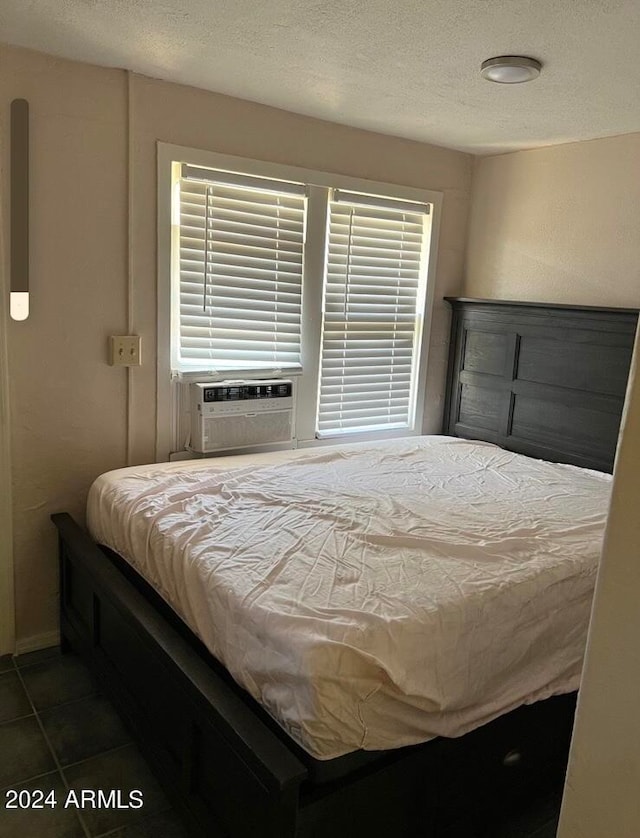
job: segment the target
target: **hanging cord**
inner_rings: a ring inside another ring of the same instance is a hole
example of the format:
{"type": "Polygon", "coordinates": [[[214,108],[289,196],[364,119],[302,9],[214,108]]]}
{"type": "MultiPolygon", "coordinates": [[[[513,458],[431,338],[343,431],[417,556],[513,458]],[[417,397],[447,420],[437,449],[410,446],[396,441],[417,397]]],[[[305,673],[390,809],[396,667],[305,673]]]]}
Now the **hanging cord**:
{"type": "MultiPolygon", "coordinates": [[[[127,183],[128,207],[127,240],[127,334],[132,336],[134,327],[134,270],[133,225],[134,206],[133,195],[134,150],[133,129],[133,74],[127,70],[127,183]]],[[[131,367],[126,367],[127,380],[126,403],[126,437],[125,450],[126,464],[131,466],[133,459],[132,449],[133,445],[133,376],[131,367]]]]}
{"type": "Polygon", "coordinates": [[[208,271],[210,254],[209,241],[209,229],[211,217],[210,208],[210,200],[213,196],[213,185],[207,185],[206,190],[205,225],[205,242],[204,265],[203,288],[203,312],[206,312],[207,308],[208,271]]]}

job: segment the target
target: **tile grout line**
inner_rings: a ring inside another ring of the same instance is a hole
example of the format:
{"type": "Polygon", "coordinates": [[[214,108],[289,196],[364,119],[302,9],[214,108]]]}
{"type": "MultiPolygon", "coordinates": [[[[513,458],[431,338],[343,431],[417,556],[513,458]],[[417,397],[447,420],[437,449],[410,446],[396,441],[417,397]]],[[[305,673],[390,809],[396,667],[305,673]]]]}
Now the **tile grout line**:
{"type": "MultiPolygon", "coordinates": [[[[116,834],[123,829],[121,828],[123,827],[118,827],[114,829],[104,833],[99,833],[101,834],[94,837],[96,838],[108,838],[108,836],[118,835],[116,834]]],[[[136,822],[139,823],[141,822],[136,822]]]]}
{"type": "MultiPolygon", "coordinates": [[[[17,673],[15,665],[9,669],[0,673],[0,682],[5,677],[13,673],[17,676],[20,683],[21,684],[29,702],[32,711],[33,711],[33,705],[30,699],[22,681],[17,673]]],[[[27,712],[21,715],[2,720],[0,722],[0,728],[7,724],[10,724],[14,722],[23,720],[32,716],[34,712],[27,712]]],[[[13,657],[11,662],[13,663],[13,657]]]]}
{"type": "Polygon", "coordinates": [[[30,784],[36,781],[53,773],[59,773],[55,768],[48,771],[19,780],[17,783],[11,783],[7,785],[0,788],[0,794],[3,793],[19,784],[30,784]]]}
{"type": "MultiPolygon", "coordinates": [[[[107,838],[112,835],[119,834],[122,830],[141,823],[153,817],[170,812],[174,812],[174,807],[168,799],[166,808],[163,808],[151,814],[142,814],[134,819],[129,823],[124,824],[92,836],[92,838],[107,838]]],[[[130,741],[118,746],[100,752],[92,756],[64,766],[62,771],[102,757],[129,748],[133,748],[140,754],[138,747],[134,741],[130,741]]],[[[146,760],[143,755],[143,759],[146,764],[146,760]]]]}
{"type": "MultiPolygon", "coordinates": [[[[27,669],[50,661],[57,658],[61,658],[62,654],[58,651],[34,661],[27,663],[20,664],[17,662],[21,656],[12,656],[12,663],[15,669],[21,670],[22,669],[27,669]]],[[[31,652],[26,654],[32,654],[31,652]]]]}
{"type": "MultiPolygon", "coordinates": [[[[54,749],[45,730],[44,726],[40,718],[39,713],[33,701],[21,674],[20,669],[14,661],[14,667],[29,702],[31,706],[38,725],[54,761],[58,773],[62,780],[64,786],[68,792],[70,787],[54,749]]],[[[85,838],[91,838],[91,833],[78,809],[75,813],[82,828],[85,834],[85,838]]]]}
{"type": "Polygon", "coordinates": [[[101,694],[96,691],[85,696],[56,704],[52,706],[43,708],[38,712],[42,713],[46,713],[53,710],[57,710],[58,708],[65,707],[90,699],[98,697],[99,698],[104,698],[101,694]]]}
{"type": "MultiPolygon", "coordinates": [[[[34,716],[55,764],[55,771],[62,780],[65,788],[69,791],[70,787],[65,774],[66,769],[75,767],[89,761],[136,745],[133,739],[121,745],[107,749],[84,759],[63,766],[59,761],[55,750],[50,742],[39,713],[45,713],[75,704],[88,699],[97,697],[109,700],[99,692],[95,691],[89,695],[85,696],[38,710],[33,701],[26,684],[22,677],[21,670],[27,670],[42,663],[50,661],[53,657],[21,667],[16,664],[15,656],[12,660],[13,668],[7,671],[15,671],[26,695],[33,712],[19,718],[30,718],[34,716]]],[[[115,836],[125,827],[121,826],[94,835],[85,822],[79,810],[75,810],[76,815],[85,834],[85,838],[108,838],[108,836],[115,836]]],[[[142,823],[155,815],[147,815],[135,819],[127,826],[142,823]]],[[[30,782],[54,772],[50,771],[19,782],[30,782]]],[[[154,814],[158,815],[174,810],[170,805],[154,814]]]]}
{"type": "Polygon", "coordinates": [[[0,722],[0,728],[6,725],[29,718],[30,718],[35,714],[31,713],[26,713],[26,714],[19,716],[14,717],[0,722]]]}
{"type": "Polygon", "coordinates": [[[62,766],[61,770],[63,771],[67,769],[75,767],[91,760],[96,759],[105,755],[110,754],[131,746],[135,744],[132,740],[121,745],[106,749],[83,759],[62,766]]]}

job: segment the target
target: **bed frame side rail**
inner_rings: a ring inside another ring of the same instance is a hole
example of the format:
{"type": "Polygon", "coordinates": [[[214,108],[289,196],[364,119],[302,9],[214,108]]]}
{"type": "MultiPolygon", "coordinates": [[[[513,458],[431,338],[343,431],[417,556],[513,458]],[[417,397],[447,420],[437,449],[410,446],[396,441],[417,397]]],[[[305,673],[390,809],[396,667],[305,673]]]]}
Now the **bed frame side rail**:
{"type": "Polygon", "coordinates": [[[138,591],[115,568],[89,536],[66,512],[51,516],[59,532],[61,633],[63,646],[77,651],[91,668],[100,685],[135,732],[142,748],[168,793],[187,818],[194,832],[217,838],[291,838],[295,837],[300,786],[307,776],[306,768],[276,735],[262,723],[220,677],[208,667],[178,633],[161,618],[138,591]]]}

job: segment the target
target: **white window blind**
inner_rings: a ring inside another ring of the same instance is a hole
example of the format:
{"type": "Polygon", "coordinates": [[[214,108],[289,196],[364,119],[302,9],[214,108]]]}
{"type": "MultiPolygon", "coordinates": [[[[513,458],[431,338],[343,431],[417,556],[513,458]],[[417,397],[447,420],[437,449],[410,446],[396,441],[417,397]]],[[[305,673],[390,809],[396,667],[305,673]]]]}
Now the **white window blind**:
{"type": "Polygon", "coordinates": [[[177,368],[181,370],[244,370],[300,367],[302,273],[305,217],[305,187],[301,185],[209,170],[184,165],[179,183],[179,324],[177,368]]]}
{"type": "Polygon", "coordinates": [[[325,286],[317,429],[319,437],[348,432],[412,427],[416,365],[424,296],[422,278],[425,237],[424,222],[429,207],[340,192],[330,204],[329,236],[325,286]]]}

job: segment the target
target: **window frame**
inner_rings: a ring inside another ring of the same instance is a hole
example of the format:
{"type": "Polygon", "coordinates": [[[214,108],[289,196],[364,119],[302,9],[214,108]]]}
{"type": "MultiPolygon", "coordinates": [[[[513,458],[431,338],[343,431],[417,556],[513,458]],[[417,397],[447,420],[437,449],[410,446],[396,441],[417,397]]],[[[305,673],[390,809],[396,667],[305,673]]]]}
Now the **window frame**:
{"type": "MultiPolygon", "coordinates": [[[[174,163],[225,170],[258,177],[302,183],[308,185],[308,194],[303,279],[302,314],[302,371],[284,370],[281,374],[295,380],[297,409],[295,416],[296,438],[293,443],[298,447],[318,446],[340,442],[405,436],[422,433],[421,418],[424,414],[425,396],[440,224],[443,197],[441,192],[337,174],[158,142],[157,153],[157,364],[156,459],[165,461],[175,449],[176,432],[179,426],[179,382],[220,380],[228,375],[208,375],[204,372],[174,373],[172,369],[172,313],[175,309],[177,285],[172,279],[177,266],[179,227],[173,214],[174,163]],[[315,435],[315,428],[320,361],[325,259],[329,203],[327,190],[337,189],[430,204],[426,289],[419,352],[416,358],[415,428],[359,432],[319,439],[315,435]]],[[[243,378],[266,378],[280,371],[261,369],[242,373],[243,378]]]]}
{"type": "Polygon", "coordinates": [[[172,308],[171,341],[172,369],[180,373],[212,371],[231,378],[239,378],[258,369],[282,368],[283,374],[301,369],[301,312],[307,185],[229,173],[173,162],[172,181],[178,185],[173,197],[180,212],[179,264],[175,265],[172,286],[177,291],[172,308]],[[246,223],[244,217],[238,218],[238,212],[247,212],[247,201],[254,211],[261,207],[267,220],[264,228],[254,233],[263,247],[268,243],[274,253],[261,253],[262,260],[274,267],[281,258],[285,264],[275,277],[259,278],[263,307],[244,288],[255,281],[254,269],[236,256],[254,259],[256,244],[248,244],[243,232],[239,241],[229,238],[228,226],[246,223]],[[199,254],[197,232],[184,232],[182,209],[189,205],[188,213],[204,223],[206,232],[202,257],[207,270],[196,312],[192,301],[195,269],[188,269],[183,290],[183,260],[199,254]],[[252,342],[244,347],[240,345],[247,337],[235,322],[236,317],[243,320],[243,331],[256,311],[263,315],[260,328],[249,329],[249,338],[252,342]],[[215,317],[231,336],[222,342],[214,335],[202,336],[202,329],[211,331],[211,321],[215,317]],[[206,347],[189,346],[189,330],[196,333],[196,339],[209,341],[206,347]],[[223,276],[218,277],[207,256],[207,241],[210,245],[210,259],[220,262],[223,276]],[[221,297],[219,308],[208,301],[203,311],[202,294],[221,297]],[[221,288],[234,291],[239,303],[229,302],[221,288]],[[283,211],[284,237],[280,242],[280,215],[283,211]],[[284,344],[295,343],[297,351],[285,351],[284,344]],[[239,359],[246,349],[252,356],[247,362],[239,359]],[[235,360],[224,357],[225,348],[234,354],[235,360]],[[278,307],[279,294],[283,295],[282,312],[278,307]],[[198,322],[183,323],[184,316],[198,322]],[[204,208],[197,202],[204,196],[204,208]],[[268,222],[279,222],[273,228],[268,222]],[[183,238],[189,241],[183,249],[183,238]],[[236,249],[245,248],[239,255],[236,249]]]}
{"type": "MultiPolygon", "coordinates": [[[[406,404],[406,418],[415,420],[417,360],[415,348],[422,346],[422,326],[426,309],[427,262],[431,243],[431,205],[418,204],[335,190],[329,196],[329,225],[323,303],[322,361],[319,372],[316,435],[320,439],[396,430],[405,433],[408,427],[402,422],[384,421],[384,413],[376,403],[376,421],[371,417],[353,417],[354,399],[361,402],[374,395],[391,400],[398,397],[398,381],[393,354],[385,355],[385,361],[390,368],[388,383],[374,382],[366,396],[353,394],[347,383],[345,399],[328,396],[323,400],[322,388],[324,381],[343,384],[354,376],[355,353],[361,352],[363,335],[356,324],[369,315],[373,317],[392,314],[389,305],[395,283],[396,297],[392,325],[393,331],[410,332],[412,345],[409,363],[400,362],[400,366],[409,367],[410,390],[406,404]],[[387,272],[398,268],[376,263],[383,240],[387,240],[390,228],[399,233],[398,225],[407,223],[420,227],[419,233],[415,229],[410,235],[420,234],[420,246],[415,250],[410,243],[405,252],[400,239],[388,241],[384,247],[403,254],[402,261],[413,260],[413,267],[407,269],[417,271],[417,277],[391,277],[387,272]],[[340,249],[346,245],[338,241],[347,235],[346,247],[366,247],[374,252],[373,261],[367,265],[365,278],[357,261],[361,256],[356,253],[353,274],[349,268],[347,253],[340,255],[340,249]],[[362,283],[380,288],[383,298],[372,313],[351,304],[350,287],[356,299],[363,295],[362,283]],[[408,289],[406,283],[416,282],[415,291],[411,292],[413,308],[409,321],[397,312],[399,287],[405,300],[408,289]],[[341,417],[332,426],[327,414],[338,412],[341,417]],[[342,352],[342,360],[330,357],[332,351],[342,352]],[[345,214],[349,218],[347,234],[343,231],[345,214]],[[336,296],[340,299],[339,308],[335,310],[336,296]],[[413,220],[406,222],[407,212],[413,220]],[[356,231],[351,230],[351,223],[355,223],[356,231]],[[343,267],[342,258],[348,262],[343,267]],[[355,428],[352,423],[359,420],[355,428]]],[[[393,352],[405,352],[383,326],[366,337],[364,342],[393,344],[393,352]]],[[[369,347],[371,365],[366,371],[372,378],[381,374],[376,365],[376,351],[369,347]]]]}

